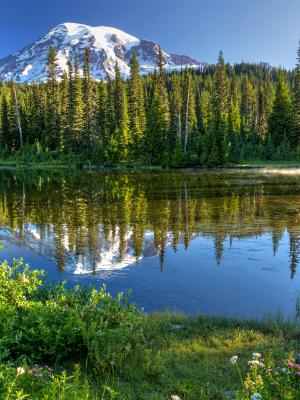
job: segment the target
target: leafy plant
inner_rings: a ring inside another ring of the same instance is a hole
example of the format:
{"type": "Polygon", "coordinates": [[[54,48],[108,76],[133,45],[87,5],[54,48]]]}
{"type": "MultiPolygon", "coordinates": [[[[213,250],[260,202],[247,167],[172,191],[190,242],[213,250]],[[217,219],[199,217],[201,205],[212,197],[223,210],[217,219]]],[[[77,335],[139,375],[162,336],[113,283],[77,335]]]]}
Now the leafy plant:
{"type": "Polygon", "coordinates": [[[133,304],[128,304],[128,298],[120,293],[115,299],[107,293],[104,286],[100,291],[93,289],[86,290],[78,287],[71,291],[60,285],[50,288],[44,286],[41,272],[29,269],[21,260],[14,260],[12,268],[5,262],[0,265],[0,359],[4,360],[10,358],[17,359],[21,357],[40,362],[51,362],[77,360],[88,357],[98,371],[107,372],[113,369],[120,369],[123,362],[138,350],[139,345],[143,340],[143,317],[133,304]]]}
{"type": "Polygon", "coordinates": [[[242,378],[241,372],[238,363],[238,357],[234,356],[230,359],[231,363],[236,366],[242,385],[242,389],[238,391],[235,397],[238,400],[295,400],[300,398],[300,363],[299,354],[296,358],[293,353],[289,354],[280,365],[274,358],[271,349],[263,358],[260,353],[252,353],[252,359],[248,361],[248,371],[244,380],[242,378]]]}

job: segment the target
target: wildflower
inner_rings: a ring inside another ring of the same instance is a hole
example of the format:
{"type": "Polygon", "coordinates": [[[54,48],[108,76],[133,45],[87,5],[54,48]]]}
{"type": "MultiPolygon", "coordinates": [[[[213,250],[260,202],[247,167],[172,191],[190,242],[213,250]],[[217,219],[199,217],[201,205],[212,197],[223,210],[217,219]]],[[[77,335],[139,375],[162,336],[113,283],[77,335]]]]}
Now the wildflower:
{"type": "Polygon", "coordinates": [[[288,368],[283,368],[280,370],[284,373],[286,373],[287,369],[288,368]]]}
{"type": "Polygon", "coordinates": [[[296,376],[300,376],[300,372],[296,372],[295,374],[296,376]]]}
{"type": "Polygon", "coordinates": [[[237,363],[238,357],[239,356],[232,356],[230,359],[230,363],[233,364],[233,365],[237,363]]]}
{"type": "Polygon", "coordinates": [[[171,400],[181,400],[180,397],[176,395],[172,395],[170,399],[171,400]]]}
{"type": "Polygon", "coordinates": [[[248,365],[251,366],[253,366],[258,365],[259,367],[260,363],[258,360],[250,360],[249,362],[248,360],[248,365]]]}
{"type": "Polygon", "coordinates": [[[290,362],[291,363],[289,363],[286,365],[290,368],[292,368],[296,366],[295,364],[290,362]]]}
{"type": "Polygon", "coordinates": [[[44,376],[44,375],[40,373],[41,374],[35,374],[34,377],[39,378],[43,378],[44,376]]]}
{"type": "Polygon", "coordinates": [[[25,369],[22,367],[18,367],[17,370],[17,375],[19,376],[24,374],[25,373],[25,369]]]}
{"type": "Polygon", "coordinates": [[[259,393],[255,393],[251,395],[251,400],[258,400],[262,399],[262,395],[259,393]]]}
{"type": "Polygon", "coordinates": [[[266,374],[270,374],[272,370],[270,369],[272,368],[267,368],[266,370],[266,374]]]}
{"type": "Polygon", "coordinates": [[[253,353],[252,355],[253,359],[260,359],[262,357],[261,354],[256,352],[257,353],[253,353]]]}

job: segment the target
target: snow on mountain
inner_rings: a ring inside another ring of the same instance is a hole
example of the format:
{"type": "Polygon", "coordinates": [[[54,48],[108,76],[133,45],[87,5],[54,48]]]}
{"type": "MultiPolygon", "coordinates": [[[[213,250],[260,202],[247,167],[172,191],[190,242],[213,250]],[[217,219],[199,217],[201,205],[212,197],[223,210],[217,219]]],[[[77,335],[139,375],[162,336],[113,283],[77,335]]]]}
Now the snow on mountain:
{"type": "MultiPolygon", "coordinates": [[[[129,64],[133,51],[135,51],[139,60],[141,73],[146,74],[154,70],[158,57],[159,45],[151,41],[141,40],[135,37],[115,28],[102,26],[96,27],[74,23],[63,23],[50,30],[47,34],[34,43],[15,53],[0,60],[0,79],[5,81],[12,80],[19,82],[43,82],[48,78],[46,69],[49,47],[53,47],[57,50],[58,74],[66,70],[68,57],[74,61],[76,55],[78,58],[79,66],[81,73],[83,66],[83,54],[85,46],[90,48],[91,73],[94,79],[99,80],[114,77],[114,68],[117,61],[122,74],[125,78],[129,76],[130,69],[129,64]]],[[[203,64],[189,57],[163,52],[164,65],[166,69],[197,68],[203,64]]]]}

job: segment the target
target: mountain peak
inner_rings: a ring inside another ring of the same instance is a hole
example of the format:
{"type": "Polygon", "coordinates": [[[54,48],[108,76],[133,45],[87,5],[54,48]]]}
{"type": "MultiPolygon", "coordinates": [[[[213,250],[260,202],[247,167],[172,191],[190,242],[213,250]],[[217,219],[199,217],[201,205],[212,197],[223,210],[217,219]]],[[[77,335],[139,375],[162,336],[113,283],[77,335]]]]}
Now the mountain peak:
{"type": "MultiPolygon", "coordinates": [[[[91,75],[97,80],[113,78],[116,61],[118,63],[121,73],[125,78],[129,76],[130,71],[129,62],[134,50],[139,60],[142,75],[153,71],[157,63],[159,46],[154,42],[140,39],[114,27],[100,26],[94,27],[80,23],[66,22],[53,27],[48,33],[32,44],[18,52],[0,60],[0,80],[14,80],[18,82],[41,82],[47,80],[47,72],[46,68],[49,48],[51,46],[57,50],[58,71],[61,75],[67,68],[67,60],[78,58],[80,71],[83,67],[83,52],[85,47],[89,47],[91,59],[91,75]]],[[[166,69],[177,69],[189,67],[199,67],[201,63],[189,57],[163,52],[163,60],[166,69]]]]}

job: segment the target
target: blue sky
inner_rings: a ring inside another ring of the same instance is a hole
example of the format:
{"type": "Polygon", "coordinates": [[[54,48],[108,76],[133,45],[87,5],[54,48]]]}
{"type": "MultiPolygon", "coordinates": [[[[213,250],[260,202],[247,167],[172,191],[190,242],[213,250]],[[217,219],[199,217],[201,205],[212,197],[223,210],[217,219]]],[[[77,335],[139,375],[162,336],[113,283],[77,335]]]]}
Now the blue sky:
{"type": "Polygon", "coordinates": [[[232,63],[242,61],[258,62],[264,61],[276,66],[291,68],[295,65],[296,50],[300,36],[300,0],[138,0],[53,0],[49,1],[33,0],[1,0],[0,23],[0,57],[3,57],[31,43],[54,26],[63,22],[79,22],[96,26],[101,25],[114,26],[138,37],[158,42],[166,51],[193,56],[201,61],[216,62],[219,50],[223,50],[226,60],[232,63]]]}

